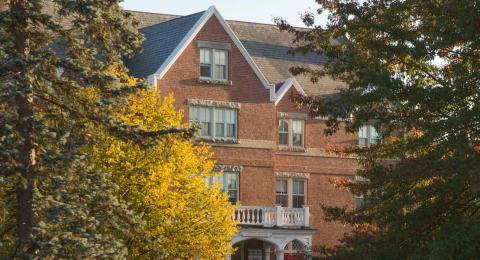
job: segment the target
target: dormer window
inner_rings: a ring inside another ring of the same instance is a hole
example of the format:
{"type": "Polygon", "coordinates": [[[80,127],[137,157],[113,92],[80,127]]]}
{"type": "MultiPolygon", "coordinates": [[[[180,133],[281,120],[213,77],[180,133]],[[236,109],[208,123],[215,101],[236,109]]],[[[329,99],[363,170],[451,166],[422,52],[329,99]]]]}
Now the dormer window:
{"type": "Polygon", "coordinates": [[[223,50],[208,48],[200,48],[200,76],[202,79],[223,80],[228,80],[228,50],[223,50]]]}

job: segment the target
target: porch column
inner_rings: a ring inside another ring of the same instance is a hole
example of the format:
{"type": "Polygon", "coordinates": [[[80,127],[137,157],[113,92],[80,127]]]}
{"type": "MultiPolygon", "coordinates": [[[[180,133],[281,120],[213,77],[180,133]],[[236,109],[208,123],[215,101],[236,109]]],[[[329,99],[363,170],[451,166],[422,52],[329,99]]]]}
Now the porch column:
{"type": "Polygon", "coordinates": [[[304,212],[304,221],[303,226],[305,227],[309,227],[309,219],[310,215],[309,206],[305,206],[305,205],[303,206],[304,212]]]}
{"type": "Polygon", "coordinates": [[[225,260],[231,260],[231,255],[229,255],[225,257],[225,260]]]}
{"type": "Polygon", "coordinates": [[[270,260],[271,248],[271,246],[266,244],[265,246],[264,244],[264,252],[265,260],[270,260]]]}
{"type": "Polygon", "coordinates": [[[276,251],[276,260],[284,260],[284,250],[283,247],[280,251],[280,249],[276,251]]]}

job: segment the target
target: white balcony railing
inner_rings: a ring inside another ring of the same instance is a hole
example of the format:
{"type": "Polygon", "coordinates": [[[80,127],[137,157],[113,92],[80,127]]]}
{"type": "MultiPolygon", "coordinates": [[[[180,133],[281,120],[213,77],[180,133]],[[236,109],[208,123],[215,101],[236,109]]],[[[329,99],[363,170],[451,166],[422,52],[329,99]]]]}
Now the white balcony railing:
{"type": "Polygon", "coordinates": [[[276,226],[279,227],[309,227],[309,207],[307,206],[300,208],[288,208],[279,206],[271,207],[245,206],[239,206],[234,213],[233,218],[238,225],[246,225],[270,227],[276,226]]]}

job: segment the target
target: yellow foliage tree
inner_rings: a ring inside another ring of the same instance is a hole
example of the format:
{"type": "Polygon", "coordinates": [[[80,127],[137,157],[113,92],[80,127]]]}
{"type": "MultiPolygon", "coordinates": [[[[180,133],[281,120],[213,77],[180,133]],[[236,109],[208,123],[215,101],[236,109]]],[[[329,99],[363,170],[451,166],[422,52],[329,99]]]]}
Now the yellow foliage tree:
{"type": "MultiPolygon", "coordinates": [[[[144,222],[143,236],[133,235],[127,238],[130,258],[155,259],[191,259],[195,257],[202,259],[221,259],[231,252],[231,238],[236,231],[235,223],[231,219],[234,208],[228,201],[227,196],[216,187],[206,187],[205,179],[219,173],[212,173],[214,163],[211,159],[211,153],[207,146],[196,146],[182,136],[174,134],[157,141],[153,146],[147,147],[109,135],[104,131],[98,131],[99,142],[93,149],[94,158],[100,167],[111,173],[121,190],[120,199],[130,203],[133,210],[141,214],[144,222]]],[[[127,124],[138,125],[148,131],[157,131],[175,126],[190,127],[188,124],[182,123],[183,113],[176,111],[173,105],[174,99],[172,94],[162,98],[158,92],[143,90],[130,95],[127,106],[118,109],[118,117],[127,124]]]]}

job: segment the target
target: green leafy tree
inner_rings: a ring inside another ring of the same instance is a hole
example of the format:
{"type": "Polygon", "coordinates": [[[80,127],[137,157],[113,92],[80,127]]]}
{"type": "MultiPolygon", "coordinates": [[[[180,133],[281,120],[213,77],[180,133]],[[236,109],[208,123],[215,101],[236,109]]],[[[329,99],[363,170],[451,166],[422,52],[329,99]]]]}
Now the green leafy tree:
{"type": "Polygon", "coordinates": [[[129,56],[139,49],[143,37],[135,29],[135,23],[128,13],[122,12],[118,1],[22,0],[0,0],[0,11],[0,202],[2,213],[0,217],[0,252],[2,257],[17,258],[88,258],[120,258],[127,254],[127,244],[118,234],[134,234],[143,225],[138,216],[116,197],[118,188],[107,171],[98,170],[86,148],[96,142],[95,134],[90,131],[96,127],[103,127],[110,135],[142,145],[148,145],[161,136],[171,133],[190,131],[176,128],[146,131],[134,125],[125,124],[112,113],[114,107],[128,105],[127,98],[129,94],[146,86],[142,81],[134,86],[116,74],[112,67],[124,67],[120,57],[129,56]],[[55,12],[46,14],[42,9],[45,4],[53,5],[55,12]]]}
{"type": "Polygon", "coordinates": [[[276,20],[280,27],[295,34],[294,51],[298,54],[312,52],[326,57],[327,63],[315,69],[292,68],[292,73],[310,75],[313,81],[328,75],[346,83],[336,98],[308,97],[295,97],[299,103],[309,108],[313,115],[329,116],[329,135],[339,130],[342,123],[339,119],[354,117],[345,124],[346,131],[354,132],[364,123],[374,124],[382,133],[384,140],[381,144],[365,148],[353,148],[348,151],[358,155],[362,169],[357,173],[369,181],[357,182],[345,180],[338,184],[357,194],[367,196],[364,205],[358,210],[326,207],[327,218],[352,225],[355,231],[345,238],[344,244],[330,253],[340,259],[477,259],[480,253],[480,114],[480,1],[467,0],[439,0],[435,1],[381,0],[353,1],[349,0],[319,0],[319,13],[329,11],[327,26],[315,25],[315,14],[307,13],[303,18],[310,30],[299,30],[290,26],[284,20],[276,20]]]}

